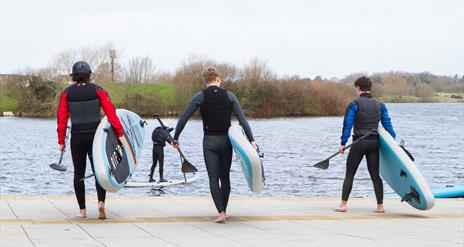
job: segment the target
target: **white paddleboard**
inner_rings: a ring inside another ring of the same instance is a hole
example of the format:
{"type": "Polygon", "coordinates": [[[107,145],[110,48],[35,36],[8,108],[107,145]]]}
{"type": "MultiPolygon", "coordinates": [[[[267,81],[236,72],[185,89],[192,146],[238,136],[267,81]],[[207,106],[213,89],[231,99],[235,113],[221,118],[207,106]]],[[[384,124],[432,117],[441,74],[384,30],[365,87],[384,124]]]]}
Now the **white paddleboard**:
{"type": "Polygon", "coordinates": [[[108,117],[104,117],[97,128],[93,142],[93,154],[94,174],[98,182],[106,191],[113,192],[117,192],[124,186],[135,170],[137,161],[140,157],[144,136],[144,122],[136,113],[123,109],[117,109],[116,113],[123,127],[123,132],[128,142],[129,146],[121,146],[116,135],[107,118],[108,117]]]}
{"type": "Polygon", "coordinates": [[[186,179],[170,180],[172,181],[162,182],[158,182],[160,181],[154,182],[129,182],[123,187],[128,188],[155,188],[168,187],[177,185],[188,184],[192,183],[198,180],[199,178],[199,173],[190,173],[186,174],[186,179]]]}
{"type": "Polygon", "coordinates": [[[233,148],[236,154],[239,159],[242,166],[242,170],[246,181],[251,191],[256,192],[262,192],[264,185],[264,172],[261,159],[258,153],[248,139],[244,132],[243,128],[240,125],[234,124],[229,128],[228,135],[230,140],[233,148]]]}

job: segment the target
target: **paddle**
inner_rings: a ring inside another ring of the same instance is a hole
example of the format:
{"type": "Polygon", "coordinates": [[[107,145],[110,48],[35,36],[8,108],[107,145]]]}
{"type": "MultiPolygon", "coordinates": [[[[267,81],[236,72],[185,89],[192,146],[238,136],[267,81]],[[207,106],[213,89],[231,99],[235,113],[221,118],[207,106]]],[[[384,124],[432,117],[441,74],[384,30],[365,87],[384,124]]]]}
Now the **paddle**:
{"type": "MultiPolygon", "coordinates": [[[[334,157],[338,155],[340,153],[338,152],[335,153],[326,159],[312,166],[325,170],[328,169],[329,165],[329,160],[334,157]]],[[[372,134],[374,134],[374,132],[370,132],[365,135],[361,137],[347,146],[345,146],[344,150],[346,150],[352,146],[354,144],[366,138],[372,134]]]]}
{"type": "MultiPolygon", "coordinates": [[[[68,168],[61,164],[62,162],[63,157],[65,152],[65,148],[62,150],[61,151],[60,158],[58,163],[52,163],[48,166],[51,168],[55,170],[63,172],[67,170],[67,169],[68,168]]],[[[71,126],[67,126],[67,132],[65,138],[65,143],[67,138],[68,140],[68,135],[70,127],[71,126]]]]}
{"type": "MultiPolygon", "coordinates": [[[[185,173],[194,173],[198,171],[198,169],[187,160],[184,155],[180,148],[176,148],[180,155],[181,165],[182,163],[181,170],[183,174],[184,172],[184,178],[186,181],[185,173]]],[[[156,117],[160,124],[164,129],[168,129],[164,124],[160,118],[160,114],[158,113],[157,113],[152,116],[156,117]]],[[[168,133],[172,140],[172,137],[168,130],[168,133]]]]}
{"type": "Polygon", "coordinates": [[[63,156],[65,152],[65,149],[61,150],[61,153],[60,158],[58,163],[52,163],[49,165],[50,167],[51,168],[58,171],[62,171],[63,172],[67,170],[67,169],[64,165],[60,164],[62,163],[63,156]]]}

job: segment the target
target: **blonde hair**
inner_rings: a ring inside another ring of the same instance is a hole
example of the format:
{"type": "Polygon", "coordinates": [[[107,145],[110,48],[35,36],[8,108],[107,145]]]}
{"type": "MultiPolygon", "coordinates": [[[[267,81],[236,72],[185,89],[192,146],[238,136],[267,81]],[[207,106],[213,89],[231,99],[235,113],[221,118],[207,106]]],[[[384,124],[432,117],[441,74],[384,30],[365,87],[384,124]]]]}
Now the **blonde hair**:
{"type": "Polygon", "coordinates": [[[207,66],[203,71],[201,75],[203,80],[206,84],[208,84],[214,81],[219,78],[220,78],[220,74],[218,70],[215,67],[211,66],[207,66]]]}

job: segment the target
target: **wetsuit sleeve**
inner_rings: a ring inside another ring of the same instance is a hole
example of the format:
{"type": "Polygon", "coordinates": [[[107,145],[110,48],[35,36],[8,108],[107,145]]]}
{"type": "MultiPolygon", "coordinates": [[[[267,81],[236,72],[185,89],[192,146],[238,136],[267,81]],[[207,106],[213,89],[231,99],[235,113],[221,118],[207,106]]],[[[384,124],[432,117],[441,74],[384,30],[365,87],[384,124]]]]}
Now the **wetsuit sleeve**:
{"type": "Polygon", "coordinates": [[[161,135],[164,141],[170,143],[172,143],[173,140],[171,136],[167,130],[163,129],[163,131],[161,131],[161,135]]]}
{"type": "Polygon", "coordinates": [[[66,92],[62,92],[60,96],[60,98],[57,115],[57,124],[58,142],[60,145],[64,145],[66,136],[68,119],[69,117],[69,109],[67,101],[67,94],[66,92]]]}
{"type": "Polygon", "coordinates": [[[393,127],[390,116],[389,116],[387,108],[385,104],[383,103],[381,103],[381,121],[382,125],[389,133],[394,139],[396,138],[396,134],[393,128],[393,127]]]}
{"type": "Polygon", "coordinates": [[[234,114],[237,118],[240,124],[243,128],[250,142],[254,141],[254,138],[252,133],[251,128],[242,110],[237,98],[236,97],[233,93],[228,91],[228,96],[232,106],[232,110],[234,114]]]}
{"type": "Polygon", "coordinates": [[[108,120],[112,126],[116,133],[119,138],[123,135],[123,129],[120,121],[117,115],[116,114],[115,108],[111,100],[106,91],[101,88],[97,88],[96,92],[99,98],[101,106],[106,115],[108,120]]]}
{"type": "Polygon", "coordinates": [[[204,96],[203,92],[199,92],[193,97],[182,114],[178,121],[175,129],[174,140],[178,140],[178,139],[186,124],[189,119],[197,110],[204,101],[204,96]]]}
{"type": "Polygon", "coordinates": [[[347,108],[344,118],[343,125],[341,140],[341,145],[343,145],[344,146],[347,142],[350,136],[353,126],[357,111],[358,111],[358,105],[354,102],[352,102],[347,108]]]}

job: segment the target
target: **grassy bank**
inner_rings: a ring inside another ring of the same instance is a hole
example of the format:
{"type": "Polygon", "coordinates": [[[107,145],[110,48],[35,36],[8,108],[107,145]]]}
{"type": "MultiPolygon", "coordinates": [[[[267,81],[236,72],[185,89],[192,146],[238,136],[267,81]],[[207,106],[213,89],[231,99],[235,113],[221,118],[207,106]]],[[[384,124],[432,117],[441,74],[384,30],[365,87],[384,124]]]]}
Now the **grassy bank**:
{"type": "Polygon", "coordinates": [[[8,111],[15,112],[17,107],[18,103],[17,99],[13,96],[7,91],[1,90],[0,93],[0,112],[4,112],[8,111]]]}
{"type": "Polygon", "coordinates": [[[396,96],[384,96],[380,97],[380,100],[387,103],[464,103],[464,93],[435,93],[430,97],[423,98],[409,95],[400,97],[396,96]]]}
{"type": "Polygon", "coordinates": [[[102,83],[101,86],[107,90],[111,97],[113,101],[116,105],[122,105],[126,102],[128,98],[132,97],[135,95],[157,95],[164,104],[171,106],[175,106],[175,100],[174,96],[175,90],[174,86],[171,84],[155,84],[147,83],[143,84],[137,83],[138,84],[109,83],[102,83]]]}
{"type": "MultiPolygon", "coordinates": [[[[292,81],[280,81],[272,80],[259,82],[249,81],[243,81],[224,83],[224,87],[236,94],[246,115],[252,117],[315,116],[331,116],[342,115],[347,105],[355,96],[353,88],[347,85],[325,81],[296,80],[292,81]]],[[[179,83],[100,83],[100,85],[107,90],[117,108],[124,108],[135,112],[144,117],[150,116],[157,112],[163,115],[176,116],[183,110],[191,97],[203,87],[202,82],[194,87],[187,87],[193,84],[179,83]]],[[[55,117],[60,93],[69,84],[46,81],[31,77],[27,85],[18,83],[4,84],[0,85],[0,112],[11,111],[17,116],[36,117],[55,117]]],[[[398,103],[416,103],[429,102],[452,103],[464,103],[464,93],[433,93],[427,99],[409,95],[401,96],[385,96],[379,97],[383,102],[398,103]]]]}

